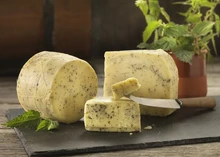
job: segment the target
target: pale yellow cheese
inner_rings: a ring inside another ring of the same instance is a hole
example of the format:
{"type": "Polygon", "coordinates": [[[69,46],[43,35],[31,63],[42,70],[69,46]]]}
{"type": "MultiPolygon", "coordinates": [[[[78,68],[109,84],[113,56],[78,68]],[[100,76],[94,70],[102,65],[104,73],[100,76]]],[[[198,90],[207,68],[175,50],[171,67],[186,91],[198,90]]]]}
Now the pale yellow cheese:
{"type": "MultiPolygon", "coordinates": [[[[134,77],[138,79],[138,80],[141,85],[140,89],[132,93],[132,95],[141,97],[152,98],[163,98],[161,99],[177,98],[178,94],[178,71],[174,61],[170,55],[164,51],[159,49],[160,50],[140,50],[118,51],[110,51],[105,53],[105,69],[104,92],[104,96],[111,96],[112,92],[111,88],[113,84],[124,80],[130,77],[134,77]]],[[[141,106],[141,113],[144,114],[156,116],[165,116],[171,114],[174,110],[170,109],[166,109],[150,108],[145,106],[141,106]]]]}
{"type": "Polygon", "coordinates": [[[22,68],[19,75],[17,82],[17,93],[19,101],[22,106],[25,110],[36,110],[40,112],[43,118],[49,118],[54,120],[58,120],[59,122],[70,123],[77,121],[83,117],[84,105],[86,101],[95,97],[97,93],[98,85],[97,75],[91,66],[85,61],[70,55],[62,53],[44,51],[36,54],[27,61],[22,68]]]}
{"type": "Polygon", "coordinates": [[[141,86],[136,78],[132,77],[130,78],[129,78],[123,81],[121,81],[112,85],[113,99],[116,100],[117,100],[132,93],[133,92],[138,90],[141,86]]]}
{"type": "Polygon", "coordinates": [[[84,115],[84,119],[85,129],[89,131],[93,131],[112,132],[132,132],[139,131],[141,130],[140,117],[140,111],[139,104],[136,103],[128,99],[113,100],[109,97],[101,97],[103,98],[98,98],[92,99],[87,101],[85,105],[84,115]]]}

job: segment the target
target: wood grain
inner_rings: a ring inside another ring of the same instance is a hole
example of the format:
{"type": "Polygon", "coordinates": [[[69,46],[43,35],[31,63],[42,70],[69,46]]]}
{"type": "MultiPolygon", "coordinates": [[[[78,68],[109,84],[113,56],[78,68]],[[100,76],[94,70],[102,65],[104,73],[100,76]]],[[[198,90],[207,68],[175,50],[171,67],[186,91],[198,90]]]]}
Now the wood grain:
{"type": "Polygon", "coordinates": [[[38,1],[34,0],[30,2],[29,0],[21,0],[17,1],[13,0],[2,0],[0,6],[0,21],[1,25],[0,26],[0,50],[1,48],[0,59],[2,61],[9,61],[29,58],[32,55],[43,48],[43,34],[44,36],[43,27],[43,12],[42,5],[43,7],[42,1],[38,1]]]}

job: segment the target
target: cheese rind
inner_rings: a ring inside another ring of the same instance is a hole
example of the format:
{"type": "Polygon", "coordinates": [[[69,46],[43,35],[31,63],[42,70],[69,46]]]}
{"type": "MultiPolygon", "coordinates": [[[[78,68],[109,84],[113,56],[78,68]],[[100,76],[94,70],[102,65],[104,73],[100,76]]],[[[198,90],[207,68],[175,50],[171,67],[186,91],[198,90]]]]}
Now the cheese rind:
{"type": "Polygon", "coordinates": [[[129,78],[123,81],[121,81],[112,85],[113,99],[116,100],[117,100],[132,93],[133,92],[138,90],[141,86],[136,78],[132,77],[130,78],[129,78]]]}
{"type": "Polygon", "coordinates": [[[85,105],[84,115],[84,119],[85,129],[89,131],[93,131],[112,132],[134,132],[139,131],[141,130],[140,117],[140,109],[138,104],[128,99],[113,100],[109,97],[101,97],[103,98],[98,98],[92,99],[87,101],[85,105]]]}
{"type": "MultiPolygon", "coordinates": [[[[159,98],[163,99],[176,98],[178,97],[178,71],[176,65],[174,61],[170,55],[164,51],[159,49],[160,50],[140,50],[118,51],[110,51],[105,53],[105,69],[104,92],[104,96],[112,96],[111,86],[116,83],[124,80],[130,77],[134,77],[138,79],[138,80],[141,85],[140,89],[132,93],[132,95],[140,97],[153,98],[159,98]]],[[[144,114],[156,116],[162,116],[171,114],[176,110],[168,109],[162,109],[162,110],[162,114],[157,111],[161,109],[155,108],[153,109],[146,106],[141,106],[141,113],[144,114]]]]}
{"type": "Polygon", "coordinates": [[[19,75],[17,82],[17,93],[19,101],[22,106],[25,110],[35,110],[41,112],[41,117],[56,120],[60,121],[58,122],[71,123],[77,121],[83,117],[84,105],[87,100],[91,99],[96,96],[98,87],[98,83],[97,76],[95,72],[91,66],[85,61],[80,59],[73,56],[62,53],[54,52],[49,52],[45,51],[36,54],[28,60],[22,68],[19,75]]]}

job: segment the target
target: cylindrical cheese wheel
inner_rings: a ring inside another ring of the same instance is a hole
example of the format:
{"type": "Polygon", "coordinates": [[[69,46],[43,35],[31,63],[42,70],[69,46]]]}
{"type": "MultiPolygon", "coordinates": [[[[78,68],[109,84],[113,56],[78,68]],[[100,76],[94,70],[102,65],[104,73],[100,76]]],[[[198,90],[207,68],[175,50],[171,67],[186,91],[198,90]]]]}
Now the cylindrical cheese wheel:
{"type": "Polygon", "coordinates": [[[86,101],[96,96],[98,88],[98,81],[97,76],[93,68],[85,61],[76,57],[64,53],[52,52],[45,51],[36,54],[27,61],[22,68],[19,75],[17,82],[17,93],[19,101],[22,106],[25,110],[35,110],[40,112],[42,117],[51,119],[66,123],[72,123],[77,121],[83,117],[84,107],[86,101]]]}

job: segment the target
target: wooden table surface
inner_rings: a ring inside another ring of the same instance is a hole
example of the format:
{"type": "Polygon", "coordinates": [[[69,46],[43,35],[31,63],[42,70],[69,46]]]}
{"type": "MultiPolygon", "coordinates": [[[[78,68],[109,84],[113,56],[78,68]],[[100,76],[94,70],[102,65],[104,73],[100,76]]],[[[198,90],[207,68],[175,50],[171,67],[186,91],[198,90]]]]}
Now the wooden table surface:
{"type": "MultiPolygon", "coordinates": [[[[220,142],[214,142],[212,143],[208,143],[187,145],[177,146],[172,146],[157,148],[151,148],[135,150],[120,151],[114,152],[100,153],[96,153],[80,155],[75,155],[74,157],[78,156],[79,157],[104,157],[111,156],[120,157],[124,156],[129,157],[139,156],[152,157],[207,157],[220,157],[220,142]]],[[[7,120],[5,114],[8,109],[15,108],[21,108],[18,102],[15,89],[16,85],[16,77],[11,78],[7,77],[1,77],[0,80],[0,124],[4,124],[7,120]]],[[[7,128],[4,126],[0,125],[0,157],[28,157],[21,143],[14,130],[14,129],[7,128]]],[[[208,86],[208,95],[220,95],[220,59],[216,60],[218,61],[212,63],[207,66],[208,86]]]]}

